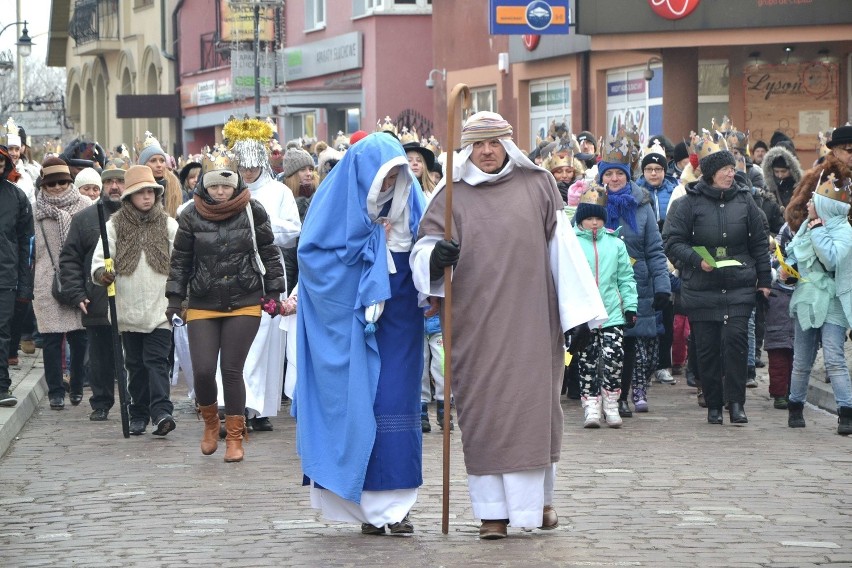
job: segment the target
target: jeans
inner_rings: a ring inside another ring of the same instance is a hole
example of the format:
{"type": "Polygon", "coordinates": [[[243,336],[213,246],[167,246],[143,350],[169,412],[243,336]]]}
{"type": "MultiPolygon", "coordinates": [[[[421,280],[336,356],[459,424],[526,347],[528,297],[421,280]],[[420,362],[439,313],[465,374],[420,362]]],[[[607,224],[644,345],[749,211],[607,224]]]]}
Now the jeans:
{"type": "Polygon", "coordinates": [[[10,336],[12,324],[13,314],[16,308],[16,290],[0,290],[0,392],[8,391],[11,385],[11,380],[8,369],[8,358],[11,356],[17,356],[17,345],[11,346],[10,336]]]}
{"type": "Polygon", "coordinates": [[[70,379],[70,393],[82,393],[85,370],[84,364],[87,345],[86,331],[82,330],[75,330],[65,333],[43,333],[43,360],[49,398],[64,398],[65,392],[62,382],[62,346],[63,334],[67,341],[71,356],[70,379]]]}
{"type": "Polygon", "coordinates": [[[748,317],[728,317],[723,321],[689,321],[695,342],[700,381],[708,408],[722,408],[724,401],[744,404],[748,357],[748,317]]]}
{"type": "Polygon", "coordinates": [[[825,322],[820,329],[803,330],[798,321],[795,317],[795,327],[793,369],[791,380],[790,402],[801,403],[806,401],[810,373],[812,369],[821,338],[826,372],[830,380],[838,408],[843,407],[852,408],[852,384],[844,354],[844,342],[847,328],[825,322]]]}
{"type": "Polygon", "coordinates": [[[147,424],[150,418],[155,425],[164,415],[172,415],[173,405],[170,399],[170,387],[168,358],[172,343],[172,334],[170,329],[158,328],[149,333],[123,332],[122,337],[128,381],[128,392],[130,396],[129,411],[130,418],[142,420],[147,424]]]}
{"type": "Polygon", "coordinates": [[[99,409],[110,410],[115,403],[115,366],[113,357],[112,328],[108,325],[93,325],[86,328],[88,340],[89,362],[89,379],[92,395],[89,400],[92,410],[99,409]]]}

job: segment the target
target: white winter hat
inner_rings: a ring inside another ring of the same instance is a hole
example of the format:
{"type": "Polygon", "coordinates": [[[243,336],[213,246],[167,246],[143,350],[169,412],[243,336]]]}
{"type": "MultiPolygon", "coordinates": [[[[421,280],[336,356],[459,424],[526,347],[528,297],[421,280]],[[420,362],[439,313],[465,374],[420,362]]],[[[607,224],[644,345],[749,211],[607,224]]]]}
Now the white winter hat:
{"type": "Polygon", "coordinates": [[[94,168],[83,168],[77,175],[74,181],[74,185],[78,188],[87,185],[94,185],[102,189],[102,179],[100,174],[94,168]]]}

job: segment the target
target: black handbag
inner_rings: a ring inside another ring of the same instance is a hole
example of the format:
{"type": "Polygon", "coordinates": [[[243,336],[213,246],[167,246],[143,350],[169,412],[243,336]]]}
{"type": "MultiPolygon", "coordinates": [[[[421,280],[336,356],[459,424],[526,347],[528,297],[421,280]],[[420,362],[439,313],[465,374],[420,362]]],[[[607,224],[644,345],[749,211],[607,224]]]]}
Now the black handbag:
{"type": "Polygon", "coordinates": [[[47,237],[42,222],[38,222],[44,239],[49,258],[54,269],[53,281],[51,291],[52,295],[60,304],[68,306],[74,306],[74,299],[68,290],[63,288],[60,277],[59,267],[55,261],[49,246],[47,237]]]}

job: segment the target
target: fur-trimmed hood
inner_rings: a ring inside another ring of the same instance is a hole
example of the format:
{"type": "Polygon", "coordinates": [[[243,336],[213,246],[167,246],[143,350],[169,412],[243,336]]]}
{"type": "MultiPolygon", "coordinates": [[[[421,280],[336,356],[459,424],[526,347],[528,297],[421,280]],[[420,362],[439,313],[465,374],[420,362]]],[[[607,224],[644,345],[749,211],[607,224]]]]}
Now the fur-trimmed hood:
{"type": "Polygon", "coordinates": [[[787,164],[791,174],[797,185],[804,174],[800,162],[792,153],[782,146],[775,146],[768,151],[765,155],[761,166],[763,174],[766,190],[774,195],[780,204],[780,197],[778,194],[778,188],[773,173],[772,162],[779,157],[782,157],[787,164]]]}

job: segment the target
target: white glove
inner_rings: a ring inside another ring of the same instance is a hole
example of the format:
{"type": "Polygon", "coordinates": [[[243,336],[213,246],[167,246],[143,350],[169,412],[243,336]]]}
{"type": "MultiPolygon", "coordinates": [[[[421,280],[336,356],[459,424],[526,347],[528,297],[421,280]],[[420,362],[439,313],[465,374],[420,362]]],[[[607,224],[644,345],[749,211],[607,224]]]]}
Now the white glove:
{"type": "Polygon", "coordinates": [[[365,308],[365,319],[368,324],[372,323],[376,323],[382,314],[384,306],[384,301],[377,304],[372,305],[365,308]]]}

